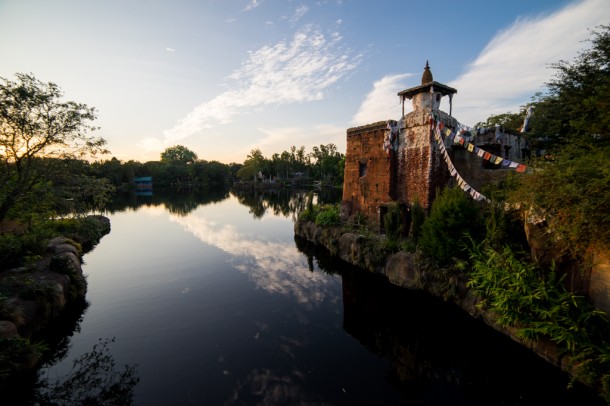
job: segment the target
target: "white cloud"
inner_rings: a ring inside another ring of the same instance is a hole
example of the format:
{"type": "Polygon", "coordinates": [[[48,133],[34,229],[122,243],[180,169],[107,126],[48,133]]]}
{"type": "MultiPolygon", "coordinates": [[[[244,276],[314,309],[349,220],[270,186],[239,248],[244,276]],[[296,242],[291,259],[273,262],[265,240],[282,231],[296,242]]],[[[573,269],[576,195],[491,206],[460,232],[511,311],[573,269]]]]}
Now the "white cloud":
{"type": "Polygon", "coordinates": [[[349,50],[345,50],[340,47],[341,36],[334,34],[328,38],[323,34],[309,27],[296,33],[290,42],[284,41],[250,52],[248,58],[239,69],[228,77],[236,83],[233,88],[198,106],[171,129],[164,131],[165,141],[171,144],[217,124],[229,123],[238,114],[246,113],[255,108],[267,105],[287,104],[322,100],[328,88],[337,82],[357,66],[361,59],[360,55],[352,56],[349,50]]]}
{"type": "Polygon", "coordinates": [[[165,50],[169,52],[175,52],[175,49],[174,48],[166,47],[165,50]]]}
{"type": "Polygon", "coordinates": [[[243,10],[244,11],[249,11],[259,6],[262,3],[257,0],[251,0],[243,10]]]}
{"type": "Polygon", "coordinates": [[[236,18],[230,17],[232,18],[227,18],[225,21],[230,24],[231,23],[235,22],[236,20],[236,18]]]}
{"type": "Polygon", "coordinates": [[[458,90],[458,94],[454,97],[453,114],[461,122],[470,125],[485,119],[490,115],[508,112],[518,112],[520,106],[528,102],[535,92],[544,90],[543,85],[551,79],[554,73],[549,65],[562,60],[572,60],[587,44],[582,42],[590,37],[590,30],[601,24],[607,24],[610,19],[610,3],[606,0],[587,0],[575,2],[550,15],[517,20],[509,27],[496,35],[463,74],[450,84],[458,90]]]}
{"type": "MultiPolygon", "coordinates": [[[[405,88],[404,79],[414,75],[407,73],[405,74],[388,75],[377,81],[373,85],[373,89],[367,94],[358,111],[352,119],[352,124],[357,126],[390,119],[400,119],[401,109],[397,93],[405,88]]],[[[410,107],[405,104],[405,108],[410,107]]]]}
{"type": "Polygon", "coordinates": [[[297,7],[293,15],[290,20],[290,22],[296,22],[300,20],[308,11],[309,9],[310,8],[304,5],[302,5],[297,7]]]}

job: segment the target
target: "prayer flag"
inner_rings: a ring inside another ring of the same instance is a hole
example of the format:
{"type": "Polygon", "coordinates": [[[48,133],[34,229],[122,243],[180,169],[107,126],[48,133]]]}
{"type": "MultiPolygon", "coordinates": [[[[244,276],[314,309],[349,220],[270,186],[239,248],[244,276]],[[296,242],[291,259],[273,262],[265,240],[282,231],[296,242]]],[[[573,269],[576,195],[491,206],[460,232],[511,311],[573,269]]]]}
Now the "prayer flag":
{"type": "Polygon", "coordinates": [[[477,152],[477,155],[482,158],[484,157],[485,152],[484,150],[479,148],[477,152]]]}
{"type": "Polygon", "coordinates": [[[491,154],[488,152],[484,152],[484,154],[483,159],[488,160],[491,158],[492,154],[491,154]]]}
{"type": "Polygon", "coordinates": [[[474,150],[474,145],[470,143],[468,143],[467,149],[469,152],[473,152],[474,150]]]}
{"type": "Polygon", "coordinates": [[[525,172],[526,168],[526,166],[522,164],[519,164],[517,168],[516,167],[516,172],[523,173],[521,172],[525,172]]]}
{"type": "Polygon", "coordinates": [[[494,164],[498,165],[498,164],[502,163],[503,159],[504,158],[502,158],[498,156],[498,158],[497,156],[494,162],[494,164]]]}
{"type": "Polygon", "coordinates": [[[519,164],[516,162],[511,161],[509,165],[509,169],[510,168],[514,169],[518,167],[519,164]]]}

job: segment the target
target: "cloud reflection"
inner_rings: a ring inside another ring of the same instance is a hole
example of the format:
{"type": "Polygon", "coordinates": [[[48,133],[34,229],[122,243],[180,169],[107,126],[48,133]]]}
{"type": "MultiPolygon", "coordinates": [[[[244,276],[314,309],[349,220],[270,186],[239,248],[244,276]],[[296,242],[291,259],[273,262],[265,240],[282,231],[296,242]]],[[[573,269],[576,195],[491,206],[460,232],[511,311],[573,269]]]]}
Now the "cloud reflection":
{"type": "Polygon", "coordinates": [[[216,222],[206,217],[206,210],[199,209],[186,216],[180,216],[170,215],[170,220],[181,225],[187,231],[203,242],[216,247],[232,255],[237,263],[234,267],[246,275],[255,283],[257,287],[268,292],[292,296],[299,304],[318,305],[326,299],[335,295],[330,293],[331,289],[341,281],[329,277],[323,273],[310,271],[306,257],[298,251],[293,241],[274,241],[264,234],[264,227],[260,227],[260,232],[255,235],[240,232],[234,224],[216,222]]]}
{"type": "Polygon", "coordinates": [[[307,395],[302,388],[303,374],[299,371],[294,371],[288,374],[279,374],[268,369],[254,369],[248,375],[244,381],[239,383],[237,387],[224,404],[245,404],[244,401],[250,403],[260,405],[297,404],[321,404],[317,402],[306,401],[307,395]]]}

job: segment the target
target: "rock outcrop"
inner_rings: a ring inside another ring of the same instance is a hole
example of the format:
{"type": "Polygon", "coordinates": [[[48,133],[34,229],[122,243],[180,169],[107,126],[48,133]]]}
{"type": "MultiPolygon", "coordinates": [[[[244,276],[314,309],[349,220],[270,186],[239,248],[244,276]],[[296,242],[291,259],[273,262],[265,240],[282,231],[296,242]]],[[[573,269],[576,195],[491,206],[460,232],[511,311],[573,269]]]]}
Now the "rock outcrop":
{"type": "MultiPolygon", "coordinates": [[[[99,240],[77,236],[78,241],[65,237],[57,237],[50,240],[41,258],[31,266],[12,269],[0,273],[0,339],[8,348],[20,340],[27,346],[32,335],[53,323],[66,307],[72,303],[84,300],[87,288],[86,279],[81,266],[82,262],[83,246],[92,248],[99,240]]],[[[13,369],[29,369],[37,364],[40,352],[33,349],[24,362],[12,362],[13,369]]],[[[110,232],[110,221],[102,216],[91,216],[101,237],[110,232]]]]}

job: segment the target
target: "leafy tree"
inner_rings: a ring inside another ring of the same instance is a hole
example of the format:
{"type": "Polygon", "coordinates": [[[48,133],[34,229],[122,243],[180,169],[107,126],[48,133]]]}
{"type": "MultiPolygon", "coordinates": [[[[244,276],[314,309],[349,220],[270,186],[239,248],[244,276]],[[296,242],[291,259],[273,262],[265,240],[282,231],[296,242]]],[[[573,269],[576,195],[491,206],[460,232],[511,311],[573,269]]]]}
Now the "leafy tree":
{"type": "Polygon", "coordinates": [[[196,162],[198,158],[196,153],[185,147],[181,145],[177,145],[172,147],[168,147],[166,150],[161,153],[161,162],[180,162],[186,164],[190,164],[196,162]]]}
{"type": "Polygon", "coordinates": [[[602,26],[598,31],[592,32],[591,47],[584,51],[571,63],[562,61],[553,66],[558,72],[549,85],[549,94],[536,104],[532,133],[542,136],[546,133],[555,140],[556,147],[551,161],[536,161],[531,164],[533,171],[520,178],[519,186],[508,195],[511,201],[544,216],[551,236],[555,238],[556,246],[579,257],[595,244],[610,245],[610,172],[607,162],[610,152],[610,119],[608,113],[610,94],[610,26],[602,26]]]}
{"type": "Polygon", "coordinates": [[[488,128],[497,125],[503,126],[505,128],[515,130],[521,126],[523,122],[523,113],[502,113],[504,114],[491,115],[486,121],[477,123],[474,127],[484,127],[488,128]]]}
{"type": "Polygon", "coordinates": [[[243,166],[237,173],[237,175],[240,179],[245,180],[255,179],[260,171],[262,170],[265,162],[265,159],[260,149],[257,148],[252,150],[244,162],[243,166]]]}
{"type": "Polygon", "coordinates": [[[313,151],[309,156],[315,161],[314,166],[315,177],[319,179],[326,178],[335,178],[343,176],[339,173],[340,163],[343,159],[344,155],[338,152],[336,145],[332,144],[314,146],[313,151]]]}
{"type": "Polygon", "coordinates": [[[49,177],[57,168],[58,159],[77,159],[90,155],[108,152],[103,148],[106,140],[89,134],[97,128],[89,124],[96,118],[94,108],[72,101],[62,101],[62,91],[55,83],[43,83],[30,74],[16,73],[16,82],[5,78],[0,79],[0,221],[6,218],[10,211],[15,209],[11,215],[17,217],[16,208],[26,209],[29,202],[40,202],[40,192],[45,189],[47,197],[52,191],[49,177]]]}

